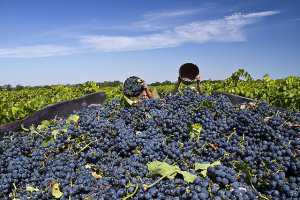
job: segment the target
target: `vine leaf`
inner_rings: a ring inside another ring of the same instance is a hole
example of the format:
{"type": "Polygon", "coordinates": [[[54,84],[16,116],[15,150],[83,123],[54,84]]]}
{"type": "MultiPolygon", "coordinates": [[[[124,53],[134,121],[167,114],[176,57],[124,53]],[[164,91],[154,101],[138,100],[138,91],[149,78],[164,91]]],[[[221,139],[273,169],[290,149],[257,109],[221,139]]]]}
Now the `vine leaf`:
{"type": "Polygon", "coordinates": [[[178,166],[171,165],[165,162],[155,161],[148,163],[147,166],[150,173],[150,174],[155,175],[157,175],[164,176],[170,179],[174,179],[178,171],[179,173],[180,169],[178,166]]]}
{"type": "Polygon", "coordinates": [[[29,185],[26,186],[26,191],[31,192],[31,193],[34,192],[38,192],[39,190],[39,189],[29,185]]]}
{"type": "Polygon", "coordinates": [[[195,170],[205,170],[209,168],[211,164],[209,163],[195,163],[195,170]]]}
{"type": "Polygon", "coordinates": [[[78,123],[79,117],[80,119],[79,115],[73,114],[75,115],[71,115],[67,118],[66,122],[67,124],[74,123],[78,123]]]}
{"type": "Polygon", "coordinates": [[[55,182],[52,186],[52,196],[56,199],[62,198],[60,197],[64,194],[60,191],[59,185],[60,187],[59,183],[55,182]]]}
{"type": "Polygon", "coordinates": [[[101,174],[96,172],[97,171],[94,171],[91,173],[92,175],[95,179],[99,179],[103,177],[102,176],[101,174]]]}
{"type": "Polygon", "coordinates": [[[50,124],[51,124],[51,122],[47,120],[43,120],[41,123],[41,124],[38,125],[37,128],[38,131],[44,131],[48,129],[50,124]]]}
{"type": "Polygon", "coordinates": [[[123,97],[128,105],[131,106],[138,103],[138,102],[137,98],[136,100],[132,100],[124,95],[123,97]]]}
{"type": "Polygon", "coordinates": [[[43,147],[48,147],[50,144],[55,142],[55,140],[53,136],[54,135],[49,135],[51,136],[46,137],[43,141],[41,145],[43,147]]]}
{"type": "Polygon", "coordinates": [[[220,165],[221,165],[221,162],[220,161],[216,161],[212,163],[195,163],[195,171],[197,171],[201,170],[201,172],[200,172],[203,177],[206,177],[207,176],[207,172],[208,168],[213,167],[220,165]]]}
{"type": "Polygon", "coordinates": [[[171,165],[165,162],[155,161],[148,163],[147,166],[150,173],[150,174],[155,175],[159,175],[163,177],[166,177],[172,180],[173,179],[174,179],[177,174],[181,174],[182,175],[185,182],[189,183],[193,183],[195,180],[197,176],[187,171],[183,171],[176,165],[171,165]]]}
{"type": "Polygon", "coordinates": [[[190,138],[192,139],[196,139],[198,140],[200,136],[202,129],[202,125],[200,123],[196,123],[191,126],[190,134],[190,138]]]}
{"type": "Polygon", "coordinates": [[[193,183],[197,177],[197,176],[190,173],[191,172],[184,171],[180,171],[180,173],[183,177],[185,182],[189,183],[193,183]]]}

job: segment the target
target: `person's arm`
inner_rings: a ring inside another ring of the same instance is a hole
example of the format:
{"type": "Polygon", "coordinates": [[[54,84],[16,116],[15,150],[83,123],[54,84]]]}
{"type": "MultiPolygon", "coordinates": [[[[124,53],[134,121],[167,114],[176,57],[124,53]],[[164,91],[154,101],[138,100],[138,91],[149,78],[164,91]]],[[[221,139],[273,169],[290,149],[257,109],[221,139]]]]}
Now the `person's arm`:
{"type": "Polygon", "coordinates": [[[181,82],[181,78],[179,77],[178,76],[178,81],[177,81],[173,91],[173,93],[176,93],[178,90],[181,82]]]}
{"type": "Polygon", "coordinates": [[[143,83],[143,93],[146,97],[147,95],[147,98],[152,99],[153,97],[153,95],[148,86],[144,81],[143,83]]]}
{"type": "Polygon", "coordinates": [[[203,93],[203,89],[201,84],[200,75],[199,75],[195,78],[196,80],[196,87],[197,91],[201,94],[203,93]]]}
{"type": "Polygon", "coordinates": [[[203,87],[202,89],[201,81],[197,81],[197,86],[196,87],[197,91],[201,94],[203,93],[203,87]]]}

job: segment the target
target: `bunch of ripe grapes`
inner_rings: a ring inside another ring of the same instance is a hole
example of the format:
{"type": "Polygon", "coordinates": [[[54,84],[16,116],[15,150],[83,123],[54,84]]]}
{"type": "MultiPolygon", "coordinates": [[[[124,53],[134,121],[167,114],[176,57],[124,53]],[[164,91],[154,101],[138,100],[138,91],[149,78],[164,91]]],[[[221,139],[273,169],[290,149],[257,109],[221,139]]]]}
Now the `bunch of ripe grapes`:
{"type": "Polygon", "coordinates": [[[55,120],[48,128],[6,133],[0,138],[0,199],[112,199],[214,199],[218,200],[231,199],[288,199],[293,200],[300,199],[300,114],[283,110],[279,111],[265,103],[259,103],[249,106],[233,105],[225,95],[201,95],[191,90],[186,90],[181,93],[170,95],[160,99],[143,100],[139,107],[125,107],[117,100],[101,105],[96,105],[85,108],[76,113],[79,117],[78,121],[55,120]],[[152,173],[148,164],[155,161],[163,162],[168,167],[152,173]],[[193,178],[187,179],[178,170],[170,176],[160,176],[174,166],[185,172],[193,178]],[[201,170],[195,169],[195,163],[200,163],[201,170]],[[209,165],[217,160],[219,165],[209,165]]]}

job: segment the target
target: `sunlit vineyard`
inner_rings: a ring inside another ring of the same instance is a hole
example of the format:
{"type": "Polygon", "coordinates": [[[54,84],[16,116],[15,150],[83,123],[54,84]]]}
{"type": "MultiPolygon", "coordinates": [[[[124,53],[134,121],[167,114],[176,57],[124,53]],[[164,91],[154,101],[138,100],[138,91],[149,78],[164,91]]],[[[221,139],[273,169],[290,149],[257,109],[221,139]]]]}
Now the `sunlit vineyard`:
{"type": "MultiPolygon", "coordinates": [[[[11,122],[23,118],[47,105],[56,103],[61,101],[73,99],[91,93],[101,91],[105,92],[108,101],[112,99],[121,98],[122,96],[122,84],[116,84],[113,86],[102,86],[94,82],[88,82],[86,83],[74,86],[68,85],[59,85],[39,87],[6,88],[2,87],[0,91],[0,124],[11,122]]],[[[211,93],[214,91],[222,91],[268,102],[270,104],[279,107],[286,108],[292,110],[300,110],[300,77],[291,76],[281,79],[272,79],[266,74],[262,79],[254,80],[252,78],[248,73],[241,69],[240,69],[225,80],[220,81],[206,80],[202,82],[204,92],[211,93]]],[[[161,97],[170,94],[174,88],[174,84],[168,82],[161,84],[156,83],[152,85],[152,89],[156,89],[161,97]]]]}

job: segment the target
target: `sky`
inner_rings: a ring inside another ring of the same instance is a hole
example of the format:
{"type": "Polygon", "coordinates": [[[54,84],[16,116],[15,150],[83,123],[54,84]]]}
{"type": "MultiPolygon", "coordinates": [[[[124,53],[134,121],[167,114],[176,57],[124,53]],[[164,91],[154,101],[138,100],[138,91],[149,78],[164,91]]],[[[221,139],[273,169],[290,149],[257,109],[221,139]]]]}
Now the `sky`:
{"type": "Polygon", "coordinates": [[[97,82],[118,80],[123,81],[131,75],[139,76],[148,82],[163,81],[168,80],[173,81],[177,80],[179,66],[190,61],[199,67],[202,79],[224,79],[239,68],[243,68],[255,78],[260,78],[267,73],[273,78],[281,78],[290,75],[300,76],[300,1],[290,0],[231,0],[207,1],[133,0],[111,1],[89,0],[28,0],[24,1],[12,0],[0,0],[0,85],[8,84],[35,85],[78,83],[93,81],[97,82]]]}

